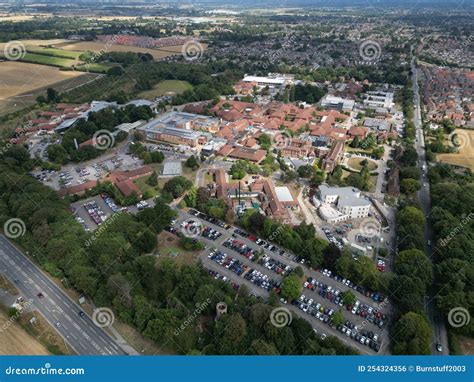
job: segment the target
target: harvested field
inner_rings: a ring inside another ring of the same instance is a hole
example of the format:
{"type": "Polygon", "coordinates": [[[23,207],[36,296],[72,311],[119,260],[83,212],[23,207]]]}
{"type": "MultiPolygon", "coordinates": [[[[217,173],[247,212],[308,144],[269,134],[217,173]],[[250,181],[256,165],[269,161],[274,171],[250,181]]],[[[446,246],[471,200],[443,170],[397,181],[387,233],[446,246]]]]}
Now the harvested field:
{"type": "Polygon", "coordinates": [[[29,334],[17,323],[13,321],[9,321],[10,319],[4,311],[0,310],[0,354],[5,355],[48,355],[50,354],[45,347],[29,334]]]}
{"type": "Polygon", "coordinates": [[[47,88],[52,87],[61,92],[73,88],[97,78],[96,74],[85,73],[74,71],[61,71],[57,68],[49,66],[11,61],[0,62],[0,115],[4,115],[29,106],[36,102],[36,97],[40,95],[44,95],[47,88]]]}
{"type": "Polygon", "coordinates": [[[474,170],[474,130],[457,129],[455,130],[456,136],[452,138],[458,147],[459,152],[455,153],[445,154],[436,154],[436,160],[441,163],[446,163],[466,167],[474,170]]]}
{"type": "Polygon", "coordinates": [[[21,94],[68,79],[74,78],[82,75],[83,73],[71,71],[61,71],[56,68],[48,66],[11,61],[0,62],[0,78],[2,79],[0,83],[0,101],[21,94]]]}
{"type": "MultiPolygon", "coordinates": [[[[128,46],[115,44],[115,45],[106,46],[106,44],[102,42],[92,41],[82,41],[80,42],[71,42],[56,44],[55,47],[66,50],[75,51],[83,51],[99,52],[103,50],[106,51],[133,52],[150,53],[155,59],[159,59],[170,56],[176,54],[181,54],[182,45],[176,46],[165,47],[161,49],[156,49],[142,48],[134,46],[128,46]]],[[[202,47],[206,48],[205,43],[202,47]]]]}

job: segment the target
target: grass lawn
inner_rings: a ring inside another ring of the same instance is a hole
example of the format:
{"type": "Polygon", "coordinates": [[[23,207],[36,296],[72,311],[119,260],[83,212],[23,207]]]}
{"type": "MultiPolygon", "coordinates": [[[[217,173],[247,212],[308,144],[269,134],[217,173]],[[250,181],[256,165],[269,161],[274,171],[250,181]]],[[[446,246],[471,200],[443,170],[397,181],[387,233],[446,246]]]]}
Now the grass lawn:
{"type": "Polygon", "coordinates": [[[139,94],[139,97],[147,99],[153,99],[161,96],[173,94],[180,94],[187,90],[192,88],[192,86],[189,82],[185,81],[175,80],[164,80],[157,84],[153,89],[145,91],[139,94]]]}
{"type": "Polygon", "coordinates": [[[44,55],[75,60],[79,60],[79,56],[84,52],[81,52],[69,51],[55,48],[35,46],[27,46],[26,48],[27,52],[34,53],[42,54],[44,55]]]}
{"type": "Polygon", "coordinates": [[[146,182],[148,179],[148,177],[143,177],[134,181],[134,184],[138,186],[138,187],[142,193],[143,194],[147,193],[153,197],[157,196],[159,193],[159,185],[153,187],[147,184],[146,182]]]}
{"type": "Polygon", "coordinates": [[[103,64],[95,63],[91,63],[87,65],[88,66],[84,65],[76,66],[76,70],[88,72],[105,74],[112,66],[112,65],[103,64]]]}
{"type": "Polygon", "coordinates": [[[361,170],[362,168],[361,162],[364,160],[368,160],[368,167],[370,172],[375,171],[378,167],[376,162],[366,158],[353,157],[348,160],[348,166],[353,169],[357,170],[361,170]]]}
{"type": "Polygon", "coordinates": [[[185,166],[183,161],[182,168],[182,176],[193,182],[194,185],[196,178],[196,172],[198,171],[195,171],[190,168],[185,166]]]}
{"type": "Polygon", "coordinates": [[[211,174],[208,172],[207,171],[204,175],[204,183],[207,184],[212,183],[214,180],[213,174],[211,174]]]}
{"type": "Polygon", "coordinates": [[[48,56],[41,54],[29,53],[25,53],[25,54],[21,61],[45,65],[57,66],[58,67],[69,68],[78,62],[74,60],[63,58],[48,56]]]}
{"type": "Polygon", "coordinates": [[[180,265],[186,264],[189,265],[194,264],[198,261],[199,255],[203,252],[199,251],[186,251],[180,247],[180,239],[175,235],[165,231],[162,231],[158,236],[158,248],[157,252],[158,258],[158,262],[162,261],[165,259],[171,259],[180,265]]]}
{"type": "Polygon", "coordinates": [[[369,154],[373,153],[372,152],[372,150],[368,150],[360,148],[353,148],[346,144],[345,147],[345,151],[350,153],[353,152],[363,152],[369,154]]]}
{"type": "Polygon", "coordinates": [[[9,280],[7,280],[4,276],[0,274],[0,289],[2,289],[7,292],[13,296],[17,295],[19,293],[15,286],[12,284],[11,284],[9,280]]]}
{"type": "MultiPolygon", "coordinates": [[[[371,176],[370,177],[370,183],[369,192],[375,192],[376,184],[377,180],[377,176],[375,175],[371,176]]],[[[352,173],[345,170],[342,170],[342,179],[344,179],[348,177],[348,176],[352,173]]]]}

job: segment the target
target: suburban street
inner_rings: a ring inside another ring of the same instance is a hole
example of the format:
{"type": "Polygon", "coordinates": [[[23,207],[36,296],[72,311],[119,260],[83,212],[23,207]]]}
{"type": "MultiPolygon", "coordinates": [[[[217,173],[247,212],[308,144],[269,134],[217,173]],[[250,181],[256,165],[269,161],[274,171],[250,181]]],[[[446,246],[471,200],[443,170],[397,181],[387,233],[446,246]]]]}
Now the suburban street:
{"type": "MultiPolygon", "coordinates": [[[[200,236],[196,237],[206,245],[206,249],[200,258],[205,268],[212,270],[240,285],[246,285],[252,294],[266,298],[270,293],[208,258],[211,249],[216,249],[227,254],[252,268],[257,270],[277,281],[282,281],[282,277],[271,270],[249,260],[245,256],[221,244],[230,238],[237,240],[255,250],[262,251],[271,258],[293,268],[300,266],[304,269],[305,275],[341,291],[346,291],[350,288],[319,272],[294,261],[293,255],[286,250],[283,256],[259,246],[253,241],[238,235],[235,239],[232,235],[236,227],[233,226],[227,230],[209,222],[201,219],[183,210],[176,210],[179,214],[174,226],[179,230],[181,222],[192,220],[198,220],[202,222],[203,226],[207,226],[223,234],[215,241],[200,236]]],[[[364,354],[375,354],[372,349],[351,339],[312,316],[305,313],[298,308],[288,303],[286,307],[299,316],[309,321],[319,334],[324,334],[336,336],[343,342],[364,354]]],[[[388,345],[389,341],[386,327],[381,329],[361,317],[351,313],[342,307],[345,320],[349,320],[359,327],[378,333],[382,341],[381,349],[377,354],[389,354],[388,345]]],[[[340,308],[320,295],[315,291],[304,289],[302,293],[308,298],[312,298],[324,306],[336,310],[340,308]]],[[[375,302],[370,298],[354,291],[356,298],[362,303],[374,307],[378,306],[383,312],[389,312],[389,304],[375,302]]]]}
{"type": "Polygon", "coordinates": [[[80,316],[79,312],[83,310],[37,266],[25,255],[9,242],[5,236],[0,235],[0,271],[14,284],[25,300],[32,303],[29,309],[38,311],[64,339],[75,352],[80,355],[122,355],[126,354],[104,330],[97,326],[87,314],[80,316]],[[39,298],[37,293],[42,293],[44,297],[39,298]]]}
{"type": "MultiPolygon", "coordinates": [[[[426,252],[429,258],[433,261],[433,249],[434,237],[431,225],[431,220],[430,185],[428,175],[428,166],[426,161],[424,137],[422,128],[421,107],[418,83],[418,75],[414,57],[411,64],[413,75],[413,87],[415,108],[414,113],[414,122],[416,129],[416,135],[415,146],[418,156],[418,162],[421,174],[420,182],[421,188],[418,193],[418,196],[426,219],[425,230],[426,252]]],[[[433,354],[444,355],[449,354],[447,333],[443,318],[436,306],[435,298],[433,290],[429,290],[426,303],[427,312],[430,318],[433,330],[432,350],[433,354]],[[436,347],[437,342],[442,345],[442,352],[437,352],[436,347]]]]}

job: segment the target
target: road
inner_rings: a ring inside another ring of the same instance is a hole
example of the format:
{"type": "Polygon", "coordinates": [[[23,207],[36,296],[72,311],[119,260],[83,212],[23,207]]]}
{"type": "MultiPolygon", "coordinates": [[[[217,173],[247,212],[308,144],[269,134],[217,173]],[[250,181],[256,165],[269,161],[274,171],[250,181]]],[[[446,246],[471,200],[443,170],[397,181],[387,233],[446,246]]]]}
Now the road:
{"type": "MultiPolygon", "coordinates": [[[[281,281],[282,277],[271,270],[249,260],[244,256],[221,244],[231,237],[236,227],[232,227],[228,230],[194,216],[186,211],[177,209],[178,215],[175,225],[179,230],[181,222],[189,220],[200,220],[204,226],[208,226],[222,233],[221,237],[214,241],[198,236],[199,240],[205,243],[207,249],[201,257],[204,267],[215,271],[240,285],[246,285],[251,293],[268,299],[269,293],[265,290],[253,284],[249,281],[207,258],[211,248],[217,249],[240,261],[253,269],[260,271],[276,281],[281,281]]],[[[348,287],[319,272],[294,261],[293,256],[288,250],[283,256],[259,246],[249,239],[238,235],[235,239],[257,251],[262,251],[271,258],[294,268],[300,266],[304,268],[305,275],[342,291],[348,290],[348,287]]],[[[368,346],[362,345],[349,338],[310,315],[306,314],[296,307],[288,304],[287,307],[294,313],[310,322],[319,333],[336,336],[347,345],[352,347],[364,354],[376,354],[368,346]]],[[[389,340],[386,328],[382,330],[366,320],[343,309],[344,318],[363,328],[378,333],[383,345],[377,355],[389,354],[388,344],[389,340]]],[[[302,293],[327,307],[337,310],[336,305],[320,296],[315,292],[305,289],[302,293]]],[[[354,292],[358,300],[365,304],[375,307],[377,304],[371,299],[357,292],[354,292]]],[[[380,304],[380,309],[386,313],[390,308],[389,304],[380,304]]]]}
{"type": "MultiPolygon", "coordinates": [[[[430,215],[431,211],[430,192],[430,185],[427,172],[428,166],[426,159],[423,129],[422,130],[421,106],[418,82],[418,75],[414,56],[411,65],[413,76],[412,75],[415,108],[414,113],[414,121],[416,132],[415,148],[417,152],[421,176],[420,177],[421,188],[418,193],[418,197],[420,201],[424,215],[427,217],[425,227],[426,252],[429,258],[433,261],[433,249],[432,244],[427,243],[434,243],[434,237],[431,225],[431,220],[430,215]]],[[[426,307],[433,329],[432,354],[448,355],[449,353],[447,333],[443,317],[436,306],[434,291],[430,290],[427,297],[426,307]],[[438,352],[436,348],[437,343],[442,344],[442,352],[438,352]]]]}
{"type": "Polygon", "coordinates": [[[11,244],[5,236],[0,235],[0,269],[11,282],[16,284],[17,288],[25,300],[32,302],[30,309],[39,311],[43,316],[57,331],[76,353],[80,355],[122,355],[126,354],[105,331],[98,327],[87,314],[81,318],[78,313],[83,310],[37,266],[24,254],[11,244]],[[43,294],[43,298],[36,297],[39,292],[43,294]]]}

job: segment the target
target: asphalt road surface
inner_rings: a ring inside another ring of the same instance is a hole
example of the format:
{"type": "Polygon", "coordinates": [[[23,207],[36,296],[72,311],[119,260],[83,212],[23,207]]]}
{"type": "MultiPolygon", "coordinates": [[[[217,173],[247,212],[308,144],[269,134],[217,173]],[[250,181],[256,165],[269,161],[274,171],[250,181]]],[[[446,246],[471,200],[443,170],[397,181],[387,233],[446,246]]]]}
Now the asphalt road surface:
{"type": "MultiPolygon", "coordinates": [[[[427,170],[428,166],[426,160],[424,139],[422,127],[418,81],[418,74],[414,58],[412,62],[414,101],[415,106],[414,115],[414,121],[416,132],[415,148],[418,155],[418,161],[421,174],[420,182],[421,188],[418,195],[424,215],[427,217],[425,227],[426,252],[429,258],[433,261],[433,249],[434,237],[431,225],[430,212],[431,214],[430,187],[427,170]]],[[[432,354],[449,355],[447,332],[443,318],[436,306],[434,292],[429,290],[427,298],[426,307],[433,329],[432,354]],[[442,344],[442,352],[438,352],[436,348],[437,343],[442,344]]]]}
{"type": "Polygon", "coordinates": [[[126,354],[104,330],[96,325],[86,313],[83,317],[79,316],[80,307],[30,260],[26,256],[10,243],[5,236],[0,235],[0,270],[16,287],[25,300],[32,302],[30,309],[39,311],[43,316],[77,354],[82,355],[122,355],[126,354]],[[36,295],[41,292],[45,296],[41,298],[36,295]]]}

